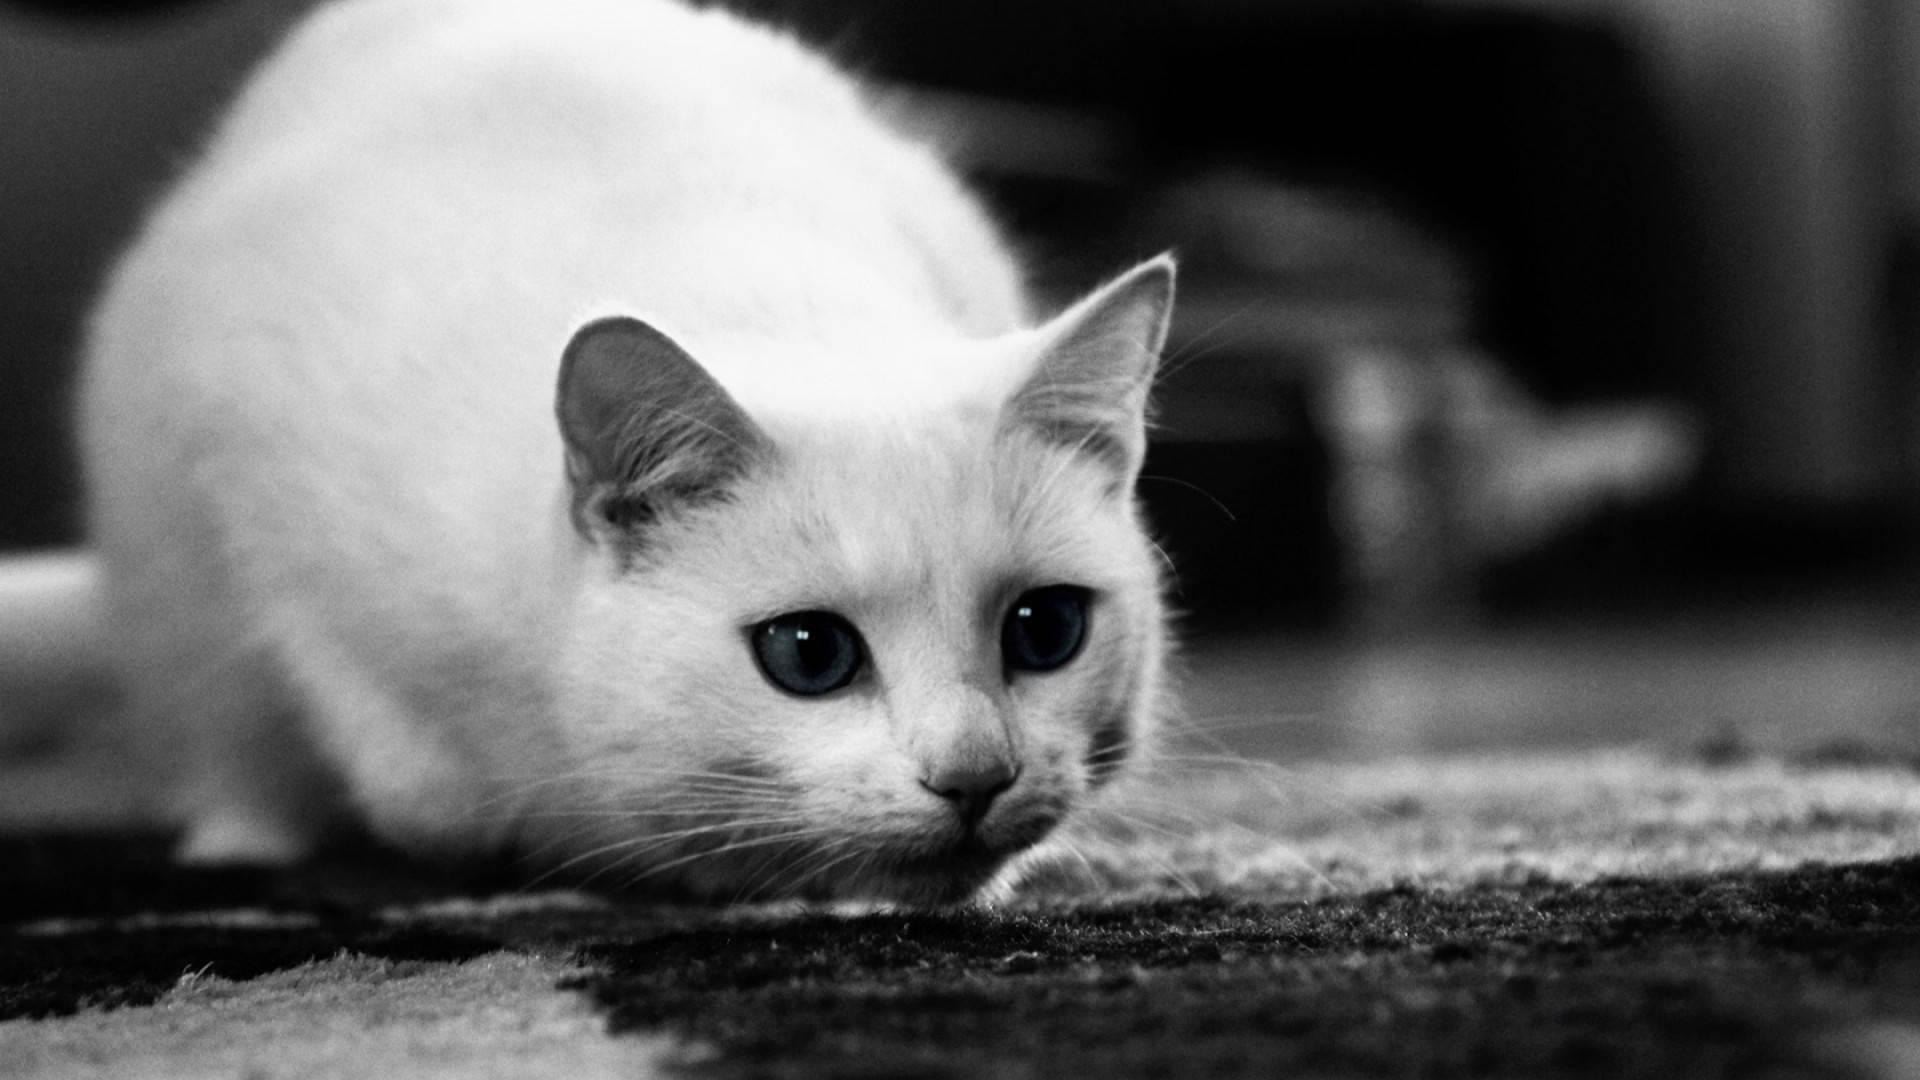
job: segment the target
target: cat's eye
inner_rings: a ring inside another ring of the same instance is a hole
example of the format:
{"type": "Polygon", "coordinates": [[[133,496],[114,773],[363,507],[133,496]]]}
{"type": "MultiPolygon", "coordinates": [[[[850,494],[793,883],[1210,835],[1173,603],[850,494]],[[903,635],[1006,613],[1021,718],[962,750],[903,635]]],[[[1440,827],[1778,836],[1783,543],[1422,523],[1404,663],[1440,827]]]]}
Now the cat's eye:
{"type": "Polygon", "coordinates": [[[815,696],[830,693],[847,685],[860,670],[864,650],[857,630],[841,616],[825,611],[805,611],[781,615],[752,627],[749,638],[761,671],[774,686],[796,695],[815,696]]]}
{"type": "Polygon", "coordinates": [[[1069,585],[1055,585],[1030,590],[1021,594],[1009,608],[1002,627],[1001,642],[1003,660],[1009,669],[1037,672],[1051,671],[1064,665],[1076,655],[1084,641],[1088,625],[1089,589],[1069,585]]]}

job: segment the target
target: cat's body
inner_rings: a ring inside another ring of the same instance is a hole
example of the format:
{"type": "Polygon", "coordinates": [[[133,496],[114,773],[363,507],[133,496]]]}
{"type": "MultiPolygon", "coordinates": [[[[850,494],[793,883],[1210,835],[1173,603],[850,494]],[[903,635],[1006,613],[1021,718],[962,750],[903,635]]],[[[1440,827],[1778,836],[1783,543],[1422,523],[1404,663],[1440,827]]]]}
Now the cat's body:
{"type": "Polygon", "coordinates": [[[1164,649],[1156,561],[1131,502],[1144,398],[1170,304],[1171,267],[1152,263],[1040,329],[1028,329],[1018,272],[988,222],[932,155],[877,122],[846,77],[776,34],[650,0],[350,0],[317,16],[269,63],[120,267],[95,318],[82,388],[82,437],[110,626],[131,706],[134,759],[169,779],[191,856],[292,858],[342,811],[399,845],[433,854],[511,851],[544,866],[712,894],[873,894],[925,901],[963,896],[1077,809],[1147,732],[1164,649]],[[1035,655],[1009,624],[1069,623],[1086,614],[1066,659],[1035,655]],[[855,671],[837,686],[825,646],[850,639],[855,671]]]}

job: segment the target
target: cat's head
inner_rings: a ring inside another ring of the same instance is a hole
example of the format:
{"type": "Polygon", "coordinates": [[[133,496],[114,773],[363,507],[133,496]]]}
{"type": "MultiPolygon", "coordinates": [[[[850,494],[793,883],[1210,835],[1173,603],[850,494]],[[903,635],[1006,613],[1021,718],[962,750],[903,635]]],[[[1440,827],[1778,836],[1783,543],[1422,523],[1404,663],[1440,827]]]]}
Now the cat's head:
{"type": "Polygon", "coordinates": [[[561,647],[558,722],[568,780],[534,793],[525,811],[530,842],[607,883],[670,887],[718,898],[789,895],[866,896],[929,904],[967,898],[1127,769],[1152,722],[1164,651],[1160,556],[1143,529],[1132,489],[1145,452],[1145,409],[1172,305],[1173,264],[1164,257],[1136,268],[1040,328],[897,363],[973,365],[951,392],[894,399],[877,390],[865,407],[784,409],[774,400],[746,407],[668,336],[633,318],[600,319],[577,332],[563,360],[557,409],[568,458],[570,511],[584,566],[569,638],[561,647]]]}

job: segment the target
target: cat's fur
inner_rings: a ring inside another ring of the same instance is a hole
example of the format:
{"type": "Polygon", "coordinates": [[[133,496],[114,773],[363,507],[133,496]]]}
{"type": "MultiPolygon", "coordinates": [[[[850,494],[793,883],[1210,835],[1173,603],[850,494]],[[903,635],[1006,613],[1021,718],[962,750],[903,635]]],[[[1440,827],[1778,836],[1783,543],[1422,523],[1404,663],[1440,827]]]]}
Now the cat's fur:
{"type": "Polygon", "coordinates": [[[350,0],[320,11],[265,67],[119,267],[95,316],[81,391],[83,447],[110,624],[144,765],[171,779],[191,857],[294,858],[343,810],[394,843],[429,854],[511,851],[535,866],[710,895],[866,895],[939,902],[967,895],[1078,809],[1150,731],[1164,652],[1158,561],[1133,504],[1146,396],[1172,303],[1171,262],[1148,262],[1055,319],[1031,326],[1015,264],[987,220],[933,154],[880,122],[849,78],[778,33],[652,0],[350,0]],[[782,693],[757,668],[745,636],[758,621],[803,609],[835,611],[859,629],[871,661],[855,684],[816,699],[782,693]],[[1078,584],[1094,596],[1086,647],[1058,671],[1009,672],[998,651],[1007,606],[1023,589],[1078,584]],[[1018,777],[972,826],[924,778],[985,762],[1018,777]],[[597,343],[574,334],[609,314],[645,320],[597,343]],[[556,373],[568,352],[583,356],[556,403],[556,373]]]}

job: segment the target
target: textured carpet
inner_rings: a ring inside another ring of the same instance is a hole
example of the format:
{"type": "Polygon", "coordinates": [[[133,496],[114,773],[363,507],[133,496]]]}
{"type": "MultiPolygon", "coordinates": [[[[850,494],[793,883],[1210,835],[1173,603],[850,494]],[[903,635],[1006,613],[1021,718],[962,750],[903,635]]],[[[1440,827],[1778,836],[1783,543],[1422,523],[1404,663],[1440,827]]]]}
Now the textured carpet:
{"type": "Polygon", "coordinates": [[[180,871],[166,864],[163,836],[30,834],[0,841],[0,1075],[25,1077],[712,1076],[1382,1076],[1919,1076],[1920,1064],[1920,775],[1900,763],[1687,758],[1622,751],[1548,756],[1432,758],[1297,771],[1200,763],[1156,779],[1028,867],[1026,879],[988,907],[942,913],[748,906],[725,910],[622,904],[574,893],[500,891],[421,877],[372,857],[342,858],[293,873],[180,871]]]}

